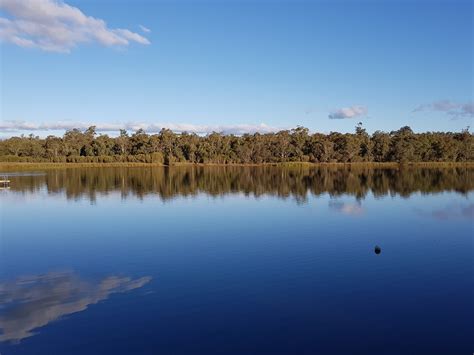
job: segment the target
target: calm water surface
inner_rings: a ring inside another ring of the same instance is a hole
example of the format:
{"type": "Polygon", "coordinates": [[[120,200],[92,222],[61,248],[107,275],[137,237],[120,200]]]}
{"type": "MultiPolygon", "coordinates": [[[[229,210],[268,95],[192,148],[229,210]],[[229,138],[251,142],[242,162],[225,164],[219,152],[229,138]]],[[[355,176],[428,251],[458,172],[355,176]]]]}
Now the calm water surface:
{"type": "Polygon", "coordinates": [[[212,168],[183,168],[73,169],[10,173],[11,189],[0,191],[1,210],[0,267],[0,354],[18,354],[469,354],[473,353],[473,277],[474,169],[406,169],[402,170],[216,167],[212,168]]]}

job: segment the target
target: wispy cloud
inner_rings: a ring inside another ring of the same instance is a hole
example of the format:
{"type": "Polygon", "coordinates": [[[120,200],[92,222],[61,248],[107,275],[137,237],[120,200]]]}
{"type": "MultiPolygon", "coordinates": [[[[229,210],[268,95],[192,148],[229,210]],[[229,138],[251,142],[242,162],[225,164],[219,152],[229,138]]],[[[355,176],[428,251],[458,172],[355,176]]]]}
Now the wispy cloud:
{"type": "Polygon", "coordinates": [[[348,203],[340,201],[335,201],[331,200],[328,205],[330,209],[331,209],[337,212],[348,215],[357,216],[361,215],[364,213],[364,209],[361,205],[360,203],[348,203]]]}
{"type": "Polygon", "coordinates": [[[142,287],[150,281],[152,277],[143,277],[135,279],[124,277],[111,276],[96,282],[87,281],[70,272],[63,273],[50,273],[26,277],[22,277],[10,282],[0,283],[0,305],[3,311],[0,317],[0,341],[19,341],[25,338],[35,335],[34,330],[44,326],[66,315],[84,311],[91,305],[107,299],[111,294],[127,292],[142,287]]]}
{"type": "Polygon", "coordinates": [[[127,29],[110,29],[104,20],[85,15],[82,11],[61,1],[49,0],[0,0],[0,9],[6,13],[9,17],[0,17],[0,40],[27,48],[38,48],[45,51],[68,53],[80,43],[98,43],[105,46],[126,46],[133,42],[145,45],[151,44],[148,39],[127,29]]]}
{"type": "Polygon", "coordinates": [[[331,119],[348,119],[367,115],[368,111],[368,107],[359,105],[354,105],[354,106],[337,109],[331,112],[328,116],[331,119]]]}
{"type": "Polygon", "coordinates": [[[432,217],[438,220],[444,220],[463,219],[474,220],[474,203],[468,204],[452,204],[447,206],[443,208],[435,209],[429,212],[417,209],[416,211],[419,215],[432,217]]]}
{"type": "Polygon", "coordinates": [[[63,131],[76,128],[81,129],[85,129],[95,124],[97,131],[106,132],[118,132],[121,128],[130,131],[134,131],[142,129],[149,133],[154,133],[159,132],[162,128],[166,128],[176,132],[191,132],[199,134],[206,134],[214,132],[220,132],[226,134],[231,134],[240,135],[248,133],[267,133],[280,131],[283,128],[272,127],[263,123],[259,124],[216,125],[198,125],[183,123],[142,123],[138,122],[118,123],[92,123],[65,121],[61,121],[50,123],[38,123],[22,121],[0,121],[0,132],[5,133],[11,133],[24,131],[28,132],[39,131],[63,131]]]}
{"type": "Polygon", "coordinates": [[[448,100],[439,100],[428,104],[422,104],[415,108],[412,112],[430,111],[434,111],[446,113],[451,119],[468,118],[474,118],[474,102],[459,103],[448,100]]]}
{"type": "Polygon", "coordinates": [[[139,25],[140,29],[144,32],[146,33],[150,33],[151,31],[150,29],[142,25],[139,25]]]}

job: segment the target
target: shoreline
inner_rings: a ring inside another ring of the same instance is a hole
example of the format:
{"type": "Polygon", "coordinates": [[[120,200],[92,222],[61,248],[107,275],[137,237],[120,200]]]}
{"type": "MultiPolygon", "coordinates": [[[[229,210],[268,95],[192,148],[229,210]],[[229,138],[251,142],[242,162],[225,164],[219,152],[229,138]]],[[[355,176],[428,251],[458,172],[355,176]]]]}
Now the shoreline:
{"type": "Polygon", "coordinates": [[[361,162],[343,163],[341,162],[327,163],[294,162],[274,163],[247,164],[231,163],[233,164],[212,163],[175,163],[171,165],[167,165],[158,163],[138,163],[122,162],[100,163],[69,163],[29,162],[0,162],[0,170],[12,170],[19,169],[23,170],[40,169],[57,169],[80,168],[131,168],[135,167],[146,168],[169,167],[280,167],[287,168],[306,167],[310,168],[327,167],[371,168],[385,168],[389,169],[410,168],[474,168],[474,162],[410,162],[406,163],[390,162],[361,162]]]}

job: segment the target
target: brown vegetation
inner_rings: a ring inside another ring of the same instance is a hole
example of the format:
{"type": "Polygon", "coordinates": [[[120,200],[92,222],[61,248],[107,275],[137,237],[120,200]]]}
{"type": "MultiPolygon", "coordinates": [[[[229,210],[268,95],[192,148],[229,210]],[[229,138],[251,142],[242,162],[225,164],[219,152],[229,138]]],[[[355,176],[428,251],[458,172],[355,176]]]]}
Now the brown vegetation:
{"type": "Polygon", "coordinates": [[[301,127],[291,130],[274,133],[237,136],[214,133],[204,136],[184,133],[176,134],[169,130],[164,129],[158,134],[148,135],[141,129],[131,135],[122,130],[119,136],[97,135],[94,126],[82,132],[76,129],[66,132],[63,137],[49,136],[43,139],[32,135],[28,136],[14,137],[0,141],[0,162],[47,162],[65,164],[76,163],[114,164],[118,163],[168,165],[184,163],[201,164],[256,164],[299,163],[409,163],[434,162],[457,163],[474,161],[474,136],[466,130],[458,133],[440,132],[414,133],[408,126],[389,133],[377,131],[370,136],[359,123],[354,134],[344,134],[333,132],[327,135],[318,133],[310,134],[308,129],[301,127]]]}

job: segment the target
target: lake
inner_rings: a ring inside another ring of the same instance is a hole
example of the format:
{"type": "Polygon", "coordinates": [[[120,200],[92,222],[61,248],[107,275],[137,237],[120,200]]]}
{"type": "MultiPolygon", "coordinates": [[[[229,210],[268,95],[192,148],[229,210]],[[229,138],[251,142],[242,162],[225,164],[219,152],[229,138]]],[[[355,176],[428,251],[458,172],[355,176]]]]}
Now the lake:
{"type": "Polygon", "coordinates": [[[76,168],[26,172],[8,172],[10,188],[1,190],[0,289],[0,354],[395,354],[469,354],[473,352],[473,274],[474,168],[416,168],[386,169],[319,167],[174,167],[168,168],[76,168]]]}

